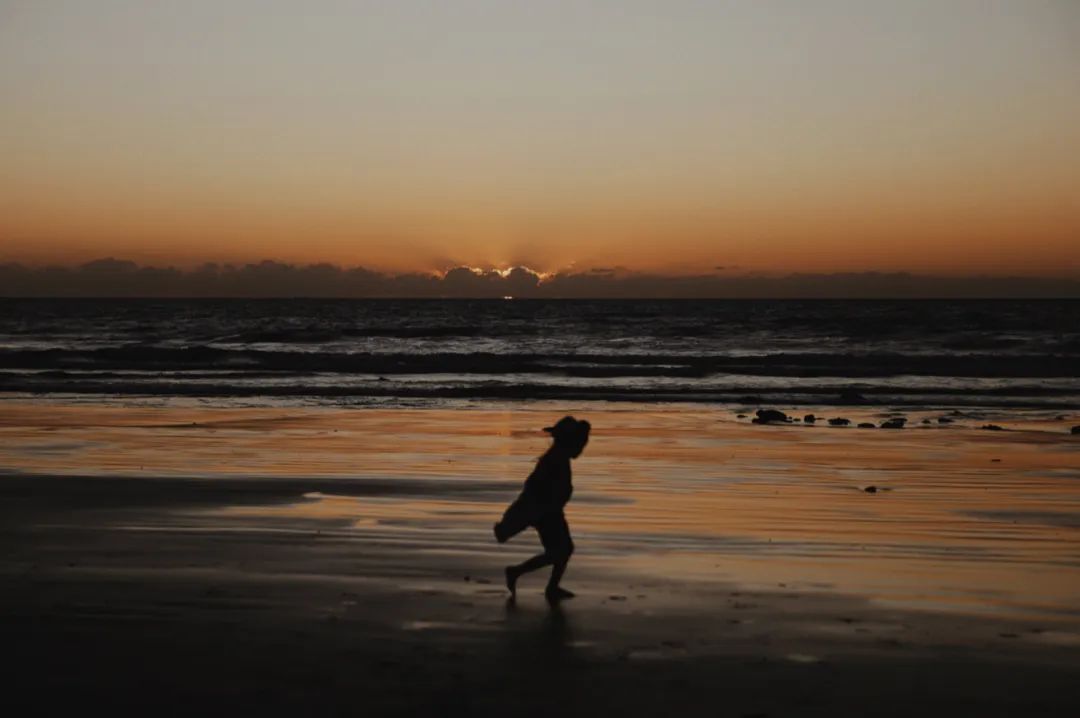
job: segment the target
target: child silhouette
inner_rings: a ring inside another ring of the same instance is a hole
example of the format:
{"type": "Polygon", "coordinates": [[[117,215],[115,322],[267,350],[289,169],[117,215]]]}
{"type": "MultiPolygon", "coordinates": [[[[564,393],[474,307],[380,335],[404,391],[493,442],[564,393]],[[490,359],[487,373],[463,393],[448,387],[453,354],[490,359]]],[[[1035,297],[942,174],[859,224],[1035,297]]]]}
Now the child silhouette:
{"type": "Polygon", "coordinates": [[[559,585],[574,547],[564,512],[564,508],[572,493],[570,461],[580,455],[588,441],[591,424],[568,415],[550,427],[543,429],[553,437],[553,444],[538,461],[535,468],[526,480],[521,494],[506,510],[501,521],[494,525],[494,534],[500,544],[532,525],[538,532],[544,551],[520,564],[505,568],[506,584],[513,598],[516,594],[516,583],[520,576],[551,564],[552,570],[545,592],[546,598],[552,603],[575,596],[559,585]]]}

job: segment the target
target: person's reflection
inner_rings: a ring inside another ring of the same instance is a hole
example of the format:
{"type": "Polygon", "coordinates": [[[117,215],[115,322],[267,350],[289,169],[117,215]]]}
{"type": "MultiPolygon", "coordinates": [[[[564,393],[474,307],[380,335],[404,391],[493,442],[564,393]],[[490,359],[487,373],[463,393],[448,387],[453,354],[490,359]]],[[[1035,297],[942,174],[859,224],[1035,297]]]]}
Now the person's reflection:
{"type": "Polygon", "coordinates": [[[562,607],[557,603],[551,604],[542,615],[535,611],[524,610],[519,607],[515,598],[510,596],[505,603],[506,622],[514,652],[520,655],[554,661],[552,665],[563,664],[573,653],[573,634],[571,622],[562,607]]]}

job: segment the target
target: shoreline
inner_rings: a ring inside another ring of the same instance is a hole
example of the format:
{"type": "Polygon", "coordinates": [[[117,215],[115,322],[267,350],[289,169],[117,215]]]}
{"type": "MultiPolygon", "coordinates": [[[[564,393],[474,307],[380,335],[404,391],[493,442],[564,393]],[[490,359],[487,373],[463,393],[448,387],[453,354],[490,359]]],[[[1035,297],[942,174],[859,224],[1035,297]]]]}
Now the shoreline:
{"type": "Polygon", "coordinates": [[[594,391],[568,390],[536,391],[536,387],[478,390],[471,388],[452,390],[379,391],[344,388],[313,393],[310,387],[292,386],[221,391],[199,386],[167,386],[154,391],[144,390],[117,393],[115,386],[105,385],[83,386],[75,393],[67,385],[29,390],[0,390],[0,404],[30,402],[80,403],[122,406],[127,402],[152,401],[164,405],[185,400],[210,401],[224,408],[243,400],[248,408],[275,406],[374,409],[452,408],[482,406],[503,403],[524,408],[540,403],[681,405],[706,409],[726,409],[736,413],[752,412],[759,408],[776,408],[792,412],[837,414],[888,410],[943,413],[955,410],[987,414],[1008,410],[1021,416],[1047,413],[1072,415],[1072,422],[1080,421],[1075,396],[1066,394],[1054,399],[1016,396],[998,399],[982,393],[966,396],[947,393],[928,395],[922,393],[875,395],[845,400],[834,395],[792,394],[779,390],[752,395],[743,392],[719,393],[697,392],[669,393],[644,390],[635,392],[615,391],[599,388],[594,391]]]}

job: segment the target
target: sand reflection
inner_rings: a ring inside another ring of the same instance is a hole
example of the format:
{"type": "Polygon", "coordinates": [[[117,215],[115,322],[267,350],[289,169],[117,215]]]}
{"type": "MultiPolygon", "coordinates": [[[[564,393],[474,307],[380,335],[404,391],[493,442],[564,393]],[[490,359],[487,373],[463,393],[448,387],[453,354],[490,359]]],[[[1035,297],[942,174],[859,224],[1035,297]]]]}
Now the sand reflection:
{"type": "MultiPolygon", "coordinates": [[[[759,427],[737,422],[729,412],[698,408],[617,407],[571,407],[597,427],[589,453],[575,465],[576,495],[568,510],[583,561],[572,569],[570,580],[592,567],[664,578],[855,594],[880,602],[963,612],[1018,612],[1050,618],[1069,616],[1080,600],[1080,491],[1076,440],[1031,423],[1031,430],[989,434],[968,426],[883,432],[806,427],[759,427]]],[[[35,474],[208,478],[251,483],[304,480],[306,489],[287,500],[230,502],[210,507],[175,506],[174,521],[194,526],[306,527],[359,541],[399,541],[424,554],[466,554],[460,564],[499,565],[533,550],[530,538],[501,548],[490,541],[490,526],[546,444],[538,429],[558,410],[545,406],[459,411],[435,410],[221,409],[46,407],[10,403],[0,419],[0,463],[10,471],[35,474]]]]}

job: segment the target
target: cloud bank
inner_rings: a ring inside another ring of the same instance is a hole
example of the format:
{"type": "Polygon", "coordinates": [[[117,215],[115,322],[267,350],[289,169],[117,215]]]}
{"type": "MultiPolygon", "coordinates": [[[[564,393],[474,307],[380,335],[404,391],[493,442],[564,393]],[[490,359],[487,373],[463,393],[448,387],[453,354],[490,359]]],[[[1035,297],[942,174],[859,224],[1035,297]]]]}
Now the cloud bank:
{"type": "Polygon", "coordinates": [[[757,274],[704,274],[693,276],[671,276],[631,272],[615,268],[596,268],[545,275],[521,266],[506,270],[481,270],[458,266],[442,274],[388,274],[360,267],[344,268],[329,264],[294,265],[269,260],[239,266],[207,264],[192,270],[139,265],[129,260],[104,258],[75,267],[29,267],[15,263],[0,265],[0,297],[280,298],[285,297],[342,298],[678,298],[1080,298],[1080,279],[991,276],[937,276],[872,272],[768,276],[757,274]]]}

